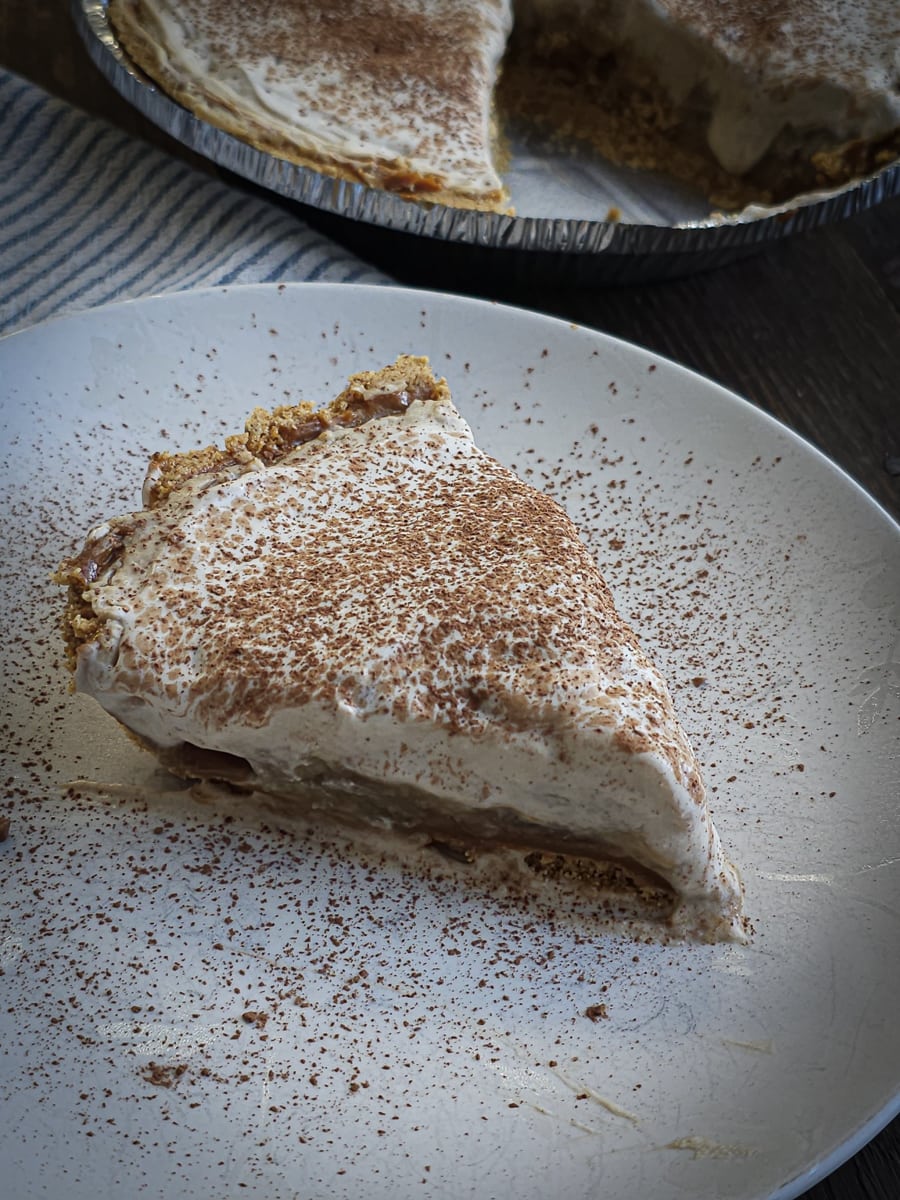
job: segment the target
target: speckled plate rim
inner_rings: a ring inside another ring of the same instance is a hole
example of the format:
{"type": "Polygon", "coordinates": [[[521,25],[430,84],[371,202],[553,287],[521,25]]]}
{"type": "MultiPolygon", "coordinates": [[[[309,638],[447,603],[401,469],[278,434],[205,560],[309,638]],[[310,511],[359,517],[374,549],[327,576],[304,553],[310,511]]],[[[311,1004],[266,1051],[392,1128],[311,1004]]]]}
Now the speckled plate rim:
{"type": "Polygon", "coordinates": [[[70,0],[74,21],[93,62],[120,94],[141,113],[181,143],[223,167],[285,197],[346,218],[400,232],[479,247],[580,256],[671,256],[732,255],[849,217],[900,194],[900,160],[890,163],[863,179],[836,189],[811,193],[774,208],[752,207],[737,215],[711,214],[707,219],[666,226],[623,222],[510,216],[415,204],[380,190],[323,175],[258,150],[198,118],[167,97],[130,60],[118,42],[107,18],[107,0],[70,0]]]}
{"type": "MultiPolygon", "coordinates": [[[[0,338],[0,356],[30,340],[54,339],[58,330],[93,323],[101,329],[107,320],[120,314],[139,316],[143,311],[162,320],[167,308],[185,304],[208,307],[230,296],[249,313],[256,298],[278,295],[284,298],[286,312],[294,304],[315,310],[315,324],[320,324],[331,302],[339,309],[349,297],[375,300],[383,311],[393,295],[402,309],[409,305],[409,316],[421,306],[432,312],[463,307],[481,324],[488,324],[492,312],[502,321],[523,321],[546,329],[551,336],[564,339],[585,334],[606,352],[614,352],[633,360],[642,373],[650,364],[663,368],[675,386],[708,393],[719,404],[723,404],[739,423],[774,433],[791,443],[818,471],[827,474],[835,487],[849,489],[856,502],[882,522],[900,563],[900,526],[861,486],[810,443],[756,406],[698,374],[656,354],[616,338],[554,318],[508,306],[446,294],[406,289],[389,290],[371,285],[299,283],[284,285],[245,285],[166,294],[111,304],[94,310],[57,317],[0,338]]],[[[900,1112],[900,1093],[896,1093],[812,1166],[775,1189],[760,1193],[771,1200],[794,1200],[854,1154],[900,1112]]]]}

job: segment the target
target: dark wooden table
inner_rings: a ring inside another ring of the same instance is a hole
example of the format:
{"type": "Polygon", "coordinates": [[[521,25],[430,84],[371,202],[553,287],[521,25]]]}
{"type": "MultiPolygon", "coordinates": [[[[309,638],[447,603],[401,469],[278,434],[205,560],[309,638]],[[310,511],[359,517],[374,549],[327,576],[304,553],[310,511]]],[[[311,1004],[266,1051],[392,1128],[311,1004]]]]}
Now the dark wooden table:
{"type": "MultiPolygon", "coordinates": [[[[564,287],[500,269],[484,271],[481,264],[438,247],[410,249],[403,238],[305,210],[302,216],[406,283],[489,296],[564,317],[643,345],[695,369],[749,398],[810,440],[855,477],[895,518],[900,518],[900,200],[828,228],[782,241],[755,255],[705,273],[667,282],[604,289],[564,287]]],[[[91,64],[68,18],[66,0],[2,0],[0,7],[0,64],[169,151],[211,170],[124,103],[91,64]]],[[[900,1196],[900,1117],[859,1154],[806,1194],[805,1200],[898,1200],[900,1196]]]]}

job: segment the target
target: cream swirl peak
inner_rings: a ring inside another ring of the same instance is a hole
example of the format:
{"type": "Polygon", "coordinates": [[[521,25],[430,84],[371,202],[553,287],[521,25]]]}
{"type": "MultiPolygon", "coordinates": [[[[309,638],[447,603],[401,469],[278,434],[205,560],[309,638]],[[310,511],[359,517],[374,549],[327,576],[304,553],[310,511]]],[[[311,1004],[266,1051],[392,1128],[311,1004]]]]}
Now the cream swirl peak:
{"type": "Polygon", "coordinates": [[[307,405],[254,414],[244,434],[228,439],[225,449],[154,457],[148,476],[145,511],[111,520],[90,532],[82,552],[63,565],[58,578],[69,585],[66,632],[77,688],[92,696],[178,774],[231,781],[236,788],[277,796],[296,809],[439,840],[473,854],[499,848],[573,863],[596,883],[653,893],[672,929],[708,939],[742,937],[741,886],[710,821],[701,774],[662,678],[619,615],[593,558],[564,510],[479,449],[443,382],[434,379],[426,360],[404,357],[382,371],[354,376],[341,396],[321,411],[307,405]]]}

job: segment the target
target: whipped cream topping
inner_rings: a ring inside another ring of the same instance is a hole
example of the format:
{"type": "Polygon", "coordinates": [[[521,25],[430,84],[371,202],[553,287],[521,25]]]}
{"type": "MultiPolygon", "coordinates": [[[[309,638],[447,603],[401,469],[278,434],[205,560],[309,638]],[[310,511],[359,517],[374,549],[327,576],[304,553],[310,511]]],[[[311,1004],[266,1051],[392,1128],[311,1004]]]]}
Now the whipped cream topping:
{"type": "Polygon", "coordinates": [[[510,810],[532,821],[603,841],[667,879],[684,901],[673,923],[738,937],[741,887],[710,822],[698,767],[661,677],[616,611],[596,564],[562,509],[477,448],[469,428],[448,398],[412,402],[405,412],[349,428],[332,428],[267,465],[257,458],[188,480],[153,509],[93,529],[86,547],[119,545],[84,590],[101,631],[77,649],[76,684],[148,744],[165,749],[182,743],[239,756],[250,764],[262,789],[302,780],[314,762],[390,785],[405,785],[488,814],[510,810]]]}
{"type": "MultiPolygon", "coordinates": [[[[435,188],[498,196],[503,190],[491,156],[491,108],[493,83],[512,20],[508,0],[332,0],[328,4],[307,0],[280,5],[261,0],[121,0],[111,6],[111,16],[130,46],[128,30],[139,29],[136,57],[145,62],[180,99],[212,107],[218,124],[282,154],[358,169],[362,178],[413,175],[435,188]]],[[[405,185],[416,191],[412,178],[405,185]]]]}

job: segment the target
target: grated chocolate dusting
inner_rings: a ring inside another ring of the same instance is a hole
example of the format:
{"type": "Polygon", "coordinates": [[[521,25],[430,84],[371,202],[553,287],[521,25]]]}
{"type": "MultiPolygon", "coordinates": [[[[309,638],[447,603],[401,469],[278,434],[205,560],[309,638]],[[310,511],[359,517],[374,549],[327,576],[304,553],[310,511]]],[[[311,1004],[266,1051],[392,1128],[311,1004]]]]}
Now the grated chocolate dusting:
{"type": "Polygon", "coordinates": [[[762,75],[772,65],[786,76],[790,72],[794,86],[807,86],[827,80],[866,92],[873,74],[900,40],[900,8],[885,0],[733,0],[711,4],[708,0],[659,0],[669,19],[683,24],[696,36],[702,38],[749,69],[756,69],[762,75]]]}
{"type": "MultiPolygon", "coordinates": [[[[155,455],[150,464],[151,510],[104,526],[62,573],[90,586],[128,559],[127,574],[118,573],[134,623],[152,621],[168,663],[183,664],[182,703],[206,722],[223,728],[237,719],[260,727],[272,718],[272,706],[300,707],[313,701],[332,706],[348,701],[404,719],[438,720],[455,732],[499,725],[511,732],[534,725],[537,711],[548,732],[572,717],[591,675],[599,669],[608,677],[606,691],[593,694],[589,719],[608,726],[626,690],[642,705],[614,734],[625,749],[648,749],[675,719],[669,699],[651,678],[627,679],[626,654],[644,665],[636,637],[616,614],[609,588],[561,506],[476,449],[468,436],[454,430],[460,453],[441,457],[441,471],[424,472],[419,456],[444,447],[440,429],[409,441],[405,430],[364,429],[355,445],[322,436],[339,422],[353,395],[417,389],[431,404],[450,407],[445,383],[424,384],[425,361],[404,358],[385,372],[359,375],[327,410],[304,404],[270,414],[256,409],[244,434],[226,440],[226,449],[155,455]],[[286,431],[322,423],[297,456],[286,431]],[[561,706],[556,664],[562,660],[569,676],[561,706]],[[198,613],[202,615],[202,663],[197,661],[198,613]],[[293,503],[302,491],[305,511],[299,522],[293,503]],[[253,664],[245,662],[251,628],[253,664]],[[264,682],[279,679],[276,695],[264,682]]],[[[680,780],[689,781],[691,756],[680,736],[671,736],[663,748],[680,780]]],[[[122,647],[126,660],[143,672],[143,657],[122,647]]]]}
{"type": "Polygon", "coordinates": [[[151,458],[143,491],[143,500],[147,508],[153,508],[190,478],[244,467],[256,460],[266,463],[275,462],[296,447],[317,437],[328,428],[350,428],[370,420],[404,411],[415,400],[440,400],[450,395],[446,384],[433,378],[426,360],[405,356],[379,372],[359,372],[351,378],[346,389],[326,407],[318,409],[310,402],[278,407],[270,412],[260,407],[252,412],[246,423],[244,432],[227,438],[224,449],[212,446],[186,453],[159,452],[151,458]]]}

